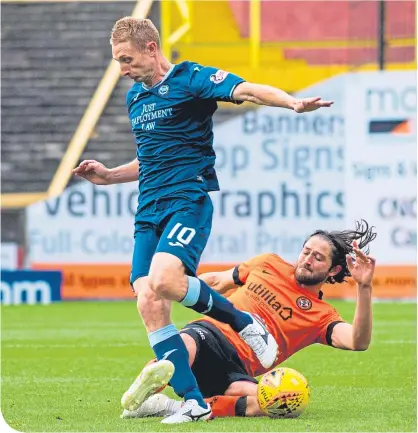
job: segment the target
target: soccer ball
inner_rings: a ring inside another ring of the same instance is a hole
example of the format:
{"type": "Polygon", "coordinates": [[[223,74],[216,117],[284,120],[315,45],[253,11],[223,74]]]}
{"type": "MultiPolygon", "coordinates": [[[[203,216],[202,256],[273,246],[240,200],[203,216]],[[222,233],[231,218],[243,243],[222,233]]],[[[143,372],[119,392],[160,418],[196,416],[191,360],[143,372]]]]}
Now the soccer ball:
{"type": "Polygon", "coordinates": [[[305,377],[294,369],[288,368],[276,368],[263,375],[258,385],[258,401],[261,411],[271,418],[294,418],[299,416],[306,408],[310,399],[310,389],[307,381],[305,377]]]}

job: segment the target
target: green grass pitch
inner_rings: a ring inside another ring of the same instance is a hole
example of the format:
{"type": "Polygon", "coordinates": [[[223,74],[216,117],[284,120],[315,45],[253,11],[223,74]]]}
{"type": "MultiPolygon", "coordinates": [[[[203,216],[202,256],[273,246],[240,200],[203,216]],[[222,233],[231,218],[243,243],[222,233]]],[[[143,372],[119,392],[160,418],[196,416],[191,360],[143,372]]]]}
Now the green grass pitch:
{"type": "MultiPolygon", "coordinates": [[[[250,431],[255,432],[284,431],[315,432],[359,431],[417,431],[416,416],[417,401],[416,380],[416,334],[416,304],[390,303],[378,303],[374,305],[374,328],[372,345],[367,352],[347,352],[317,345],[306,349],[291,357],[284,365],[297,369],[307,377],[312,389],[310,406],[300,418],[292,420],[274,420],[266,418],[249,419],[239,418],[216,419],[211,422],[176,426],[162,426],[159,419],[120,420],[120,398],[152,354],[134,302],[73,303],[38,306],[2,306],[2,371],[1,408],[3,416],[10,426],[19,431],[87,432],[194,431],[250,431]]],[[[175,324],[180,328],[196,315],[191,311],[176,305],[172,314],[175,324]]],[[[355,303],[335,301],[335,305],[345,319],[351,322],[355,303]]]]}

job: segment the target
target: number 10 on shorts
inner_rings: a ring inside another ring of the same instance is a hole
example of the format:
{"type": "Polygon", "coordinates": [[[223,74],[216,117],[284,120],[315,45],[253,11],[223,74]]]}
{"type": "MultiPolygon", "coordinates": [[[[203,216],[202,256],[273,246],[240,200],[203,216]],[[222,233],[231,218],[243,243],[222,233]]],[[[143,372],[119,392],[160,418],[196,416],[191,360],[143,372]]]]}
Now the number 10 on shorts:
{"type": "Polygon", "coordinates": [[[171,246],[180,246],[184,248],[184,246],[189,244],[195,235],[196,234],[196,230],[192,228],[183,226],[181,223],[176,223],[168,235],[167,239],[175,239],[167,243],[171,246]]]}

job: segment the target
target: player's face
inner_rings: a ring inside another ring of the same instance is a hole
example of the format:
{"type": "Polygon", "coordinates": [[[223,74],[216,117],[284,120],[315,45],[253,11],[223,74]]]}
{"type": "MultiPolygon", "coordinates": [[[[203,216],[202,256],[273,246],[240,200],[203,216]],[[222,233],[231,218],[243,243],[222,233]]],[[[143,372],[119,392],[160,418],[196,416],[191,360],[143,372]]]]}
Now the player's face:
{"type": "Polygon", "coordinates": [[[314,236],[307,241],[298,258],[295,269],[295,278],[299,284],[308,285],[316,285],[325,281],[328,277],[330,273],[332,265],[332,249],[330,244],[320,236],[314,236]]]}
{"type": "Polygon", "coordinates": [[[156,44],[152,42],[149,42],[144,50],[139,50],[133,42],[121,42],[112,46],[112,54],[114,59],[119,62],[121,74],[130,78],[136,82],[150,82],[155,72],[155,66],[156,62],[155,53],[156,44]]]}

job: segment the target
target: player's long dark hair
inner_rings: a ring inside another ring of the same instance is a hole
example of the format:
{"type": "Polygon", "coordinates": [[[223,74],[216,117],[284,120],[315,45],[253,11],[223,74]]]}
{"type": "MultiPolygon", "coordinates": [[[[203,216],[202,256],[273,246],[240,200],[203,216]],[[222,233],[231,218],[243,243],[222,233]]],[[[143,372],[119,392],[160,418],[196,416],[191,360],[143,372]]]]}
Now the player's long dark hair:
{"type": "Polygon", "coordinates": [[[359,249],[363,250],[364,254],[369,254],[369,249],[368,244],[376,238],[377,234],[374,230],[375,226],[369,227],[368,223],[364,220],[359,221],[356,222],[355,230],[337,231],[327,232],[329,231],[318,230],[311,234],[305,242],[313,236],[320,236],[328,241],[332,248],[332,267],[339,265],[342,267],[341,271],[337,274],[327,279],[326,282],[331,284],[345,282],[345,278],[351,276],[346,264],[346,255],[351,253],[353,251],[352,242],[356,239],[359,249]]]}

